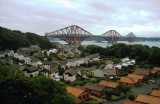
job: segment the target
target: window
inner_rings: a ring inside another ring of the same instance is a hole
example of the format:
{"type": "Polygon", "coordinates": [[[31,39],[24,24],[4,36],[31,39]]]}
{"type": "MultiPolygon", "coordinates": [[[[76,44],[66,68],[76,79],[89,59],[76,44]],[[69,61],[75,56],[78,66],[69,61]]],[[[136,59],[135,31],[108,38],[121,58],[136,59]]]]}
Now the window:
{"type": "Polygon", "coordinates": [[[83,99],[85,99],[85,95],[83,95],[83,99]]]}
{"type": "Polygon", "coordinates": [[[87,97],[89,97],[89,94],[87,94],[87,97]]]}
{"type": "Polygon", "coordinates": [[[81,99],[81,96],[78,98],[81,99]]]}

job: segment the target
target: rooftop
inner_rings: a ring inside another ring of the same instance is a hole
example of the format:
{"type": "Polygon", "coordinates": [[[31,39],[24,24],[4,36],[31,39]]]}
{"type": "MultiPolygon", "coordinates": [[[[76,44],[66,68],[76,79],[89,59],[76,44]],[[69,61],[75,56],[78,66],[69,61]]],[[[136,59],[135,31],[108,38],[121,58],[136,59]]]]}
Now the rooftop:
{"type": "Polygon", "coordinates": [[[85,91],[74,87],[67,86],[66,88],[68,93],[70,93],[74,95],[76,97],[80,97],[78,96],[84,92],[85,91]]]}
{"type": "Polygon", "coordinates": [[[138,68],[136,68],[135,73],[136,74],[145,75],[149,75],[150,73],[150,69],[138,68]]]}
{"type": "Polygon", "coordinates": [[[135,101],[140,102],[147,104],[159,104],[160,102],[160,98],[152,96],[147,95],[139,94],[135,100],[135,101]]]}
{"type": "Polygon", "coordinates": [[[137,83],[139,79],[135,78],[127,77],[122,77],[120,80],[120,82],[129,83],[137,83]]]}
{"type": "Polygon", "coordinates": [[[143,79],[145,77],[142,75],[132,74],[128,74],[128,77],[140,79],[143,79]]]}
{"type": "Polygon", "coordinates": [[[160,97],[160,90],[153,90],[151,94],[151,95],[156,97],[160,97]]]}
{"type": "Polygon", "coordinates": [[[122,103],[125,104],[143,104],[145,103],[133,102],[129,100],[126,100],[122,103]]]}
{"type": "Polygon", "coordinates": [[[154,70],[160,70],[160,67],[154,67],[153,71],[154,70]]]}
{"type": "Polygon", "coordinates": [[[102,91],[105,87],[104,85],[100,85],[96,83],[93,83],[89,82],[85,84],[84,87],[90,89],[98,91],[102,91]]]}
{"type": "Polygon", "coordinates": [[[103,80],[98,84],[103,85],[107,87],[114,88],[116,88],[119,84],[119,83],[108,81],[103,80]]]}

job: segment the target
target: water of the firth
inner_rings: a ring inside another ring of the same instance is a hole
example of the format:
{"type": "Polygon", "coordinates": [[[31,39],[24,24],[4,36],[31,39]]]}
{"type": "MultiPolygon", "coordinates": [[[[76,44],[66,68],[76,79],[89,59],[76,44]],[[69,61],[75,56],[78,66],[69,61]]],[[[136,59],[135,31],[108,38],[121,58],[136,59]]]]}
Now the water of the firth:
{"type": "MultiPolygon", "coordinates": [[[[145,41],[137,42],[133,42],[129,43],[128,41],[118,41],[118,43],[132,44],[139,44],[146,45],[151,46],[149,47],[155,46],[160,48],[160,41],[145,41]]],[[[95,41],[86,41],[82,42],[82,45],[97,45],[103,47],[110,46],[113,44],[108,44],[108,42],[106,41],[97,42],[95,41]]],[[[64,41],[55,41],[60,43],[63,44],[68,44],[64,41]]]]}

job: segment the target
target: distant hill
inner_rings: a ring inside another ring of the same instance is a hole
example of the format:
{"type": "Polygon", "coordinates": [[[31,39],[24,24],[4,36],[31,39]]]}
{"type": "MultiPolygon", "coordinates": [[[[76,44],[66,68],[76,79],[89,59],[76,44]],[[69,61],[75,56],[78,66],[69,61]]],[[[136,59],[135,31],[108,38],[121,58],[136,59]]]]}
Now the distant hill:
{"type": "Polygon", "coordinates": [[[34,33],[27,32],[25,33],[22,32],[17,30],[11,30],[6,28],[0,27],[0,50],[11,49],[15,50],[19,48],[20,47],[30,47],[28,46],[36,44],[38,45],[43,49],[47,49],[52,48],[52,45],[49,40],[42,37],[34,33]]]}

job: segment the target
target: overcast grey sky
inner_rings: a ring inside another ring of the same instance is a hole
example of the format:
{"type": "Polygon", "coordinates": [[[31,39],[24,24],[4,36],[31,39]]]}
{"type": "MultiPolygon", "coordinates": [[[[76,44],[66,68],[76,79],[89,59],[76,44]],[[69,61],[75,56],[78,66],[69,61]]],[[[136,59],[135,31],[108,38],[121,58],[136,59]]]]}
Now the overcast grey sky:
{"type": "Polygon", "coordinates": [[[45,32],[49,32],[66,27],[72,25],[77,25],[83,28],[91,33],[95,35],[100,35],[109,30],[114,29],[122,35],[128,34],[129,32],[133,32],[137,36],[143,36],[152,37],[150,36],[160,37],[160,0],[0,0],[0,26],[16,30],[20,30],[24,32],[33,32],[43,36],[45,32]]]}

